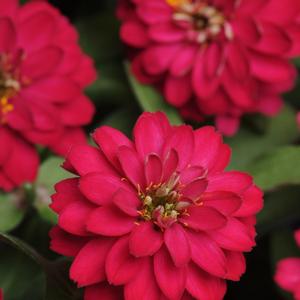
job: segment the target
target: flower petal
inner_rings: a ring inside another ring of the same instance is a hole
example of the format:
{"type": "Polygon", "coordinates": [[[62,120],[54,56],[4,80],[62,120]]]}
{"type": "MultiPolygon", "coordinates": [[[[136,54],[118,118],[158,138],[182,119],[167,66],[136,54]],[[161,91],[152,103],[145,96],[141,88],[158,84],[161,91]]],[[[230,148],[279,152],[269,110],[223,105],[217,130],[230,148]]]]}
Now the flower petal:
{"type": "Polygon", "coordinates": [[[122,133],[118,130],[111,127],[106,126],[102,126],[95,131],[92,136],[94,140],[98,145],[108,160],[109,161],[116,167],[120,167],[119,161],[117,157],[118,149],[119,147],[123,145],[128,147],[132,147],[132,142],[122,133]]]}
{"type": "Polygon", "coordinates": [[[219,191],[221,192],[216,192],[204,193],[199,201],[203,202],[204,207],[205,206],[212,207],[219,211],[220,212],[225,216],[230,215],[235,212],[240,208],[242,204],[242,200],[239,196],[234,193],[230,192],[225,192],[219,191]]]}
{"type": "Polygon", "coordinates": [[[186,279],[187,275],[186,268],[179,268],[175,267],[171,258],[166,248],[162,247],[159,252],[155,254],[154,259],[154,270],[157,282],[160,288],[166,297],[171,300],[180,300],[184,292],[186,283],[186,279]]]}
{"type": "Polygon", "coordinates": [[[150,154],[146,157],[145,166],[145,173],[147,184],[148,187],[151,184],[157,184],[161,182],[162,174],[162,163],[160,157],[155,154],[150,154]]]}
{"type": "Polygon", "coordinates": [[[110,176],[109,174],[93,173],[85,175],[80,178],[79,187],[80,191],[90,200],[96,204],[101,205],[112,203],[113,199],[113,195],[120,189],[124,189],[126,191],[130,191],[128,184],[115,176],[110,176]]]}
{"type": "Polygon", "coordinates": [[[145,186],[145,175],[144,168],[143,164],[136,151],[126,146],[120,146],[118,152],[118,156],[122,169],[124,172],[126,176],[136,188],[139,186],[142,188],[146,187],[145,186]]]}
{"type": "Polygon", "coordinates": [[[227,264],[226,258],[224,253],[218,244],[211,239],[210,237],[203,233],[199,232],[196,233],[188,230],[188,238],[190,243],[191,251],[191,257],[195,264],[197,264],[200,268],[204,270],[213,276],[224,278],[226,274],[227,269],[226,262],[227,264]]]}
{"type": "Polygon", "coordinates": [[[188,272],[187,281],[187,289],[190,294],[197,299],[206,300],[215,300],[223,299],[226,292],[226,285],[225,281],[219,278],[210,275],[204,272],[198,267],[194,264],[190,264],[188,272]]]}
{"type": "Polygon", "coordinates": [[[165,230],[164,235],[164,241],[167,248],[172,258],[174,263],[176,267],[181,267],[185,265],[190,261],[191,255],[189,241],[182,226],[176,223],[170,227],[165,230]]]}
{"type": "Polygon", "coordinates": [[[142,222],[134,228],[130,236],[129,245],[130,253],[135,256],[138,257],[146,256],[150,256],[156,253],[160,248],[163,242],[163,236],[160,230],[156,230],[154,227],[155,225],[151,222],[142,222]]]}
{"type": "Polygon", "coordinates": [[[161,153],[164,142],[171,129],[169,122],[163,113],[143,113],[141,117],[138,119],[136,124],[134,128],[134,139],[137,151],[141,157],[141,158],[145,158],[149,153],[154,153],[160,155],[161,153]]]}
{"type": "Polygon", "coordinates": [[[72,264],[70,271],[70,278],[76,282],[77,282],[79,287],[87,286],[103,281],[105,278],[105,264],[106,258],[113,244],[114,240],[105,238],[99,238],[92,240],[86,244],[75,258],[72,264]]]}
{"type": "Polygon", "coordinates": [[[112,284],[117,285],[123,285],[127,283],[132,280],[134,276],[138,274],[139,269],[140,265],[140,260],[130,255],[129,250],[129,244],[128,246],[129,239],[127,235],[117,241],[113,246],[110,251],[106,259],[105,269],[106,269],[107,280],[112,284]]]}
{"type": "Polygon", "coordinates": [[[111,205],[112,206],[106,206],[98,208],[92,212],[88,219],[87,224],[87,229],[92,232],[98,234],[106,236],[120,236],[124,235],[128,233],[133,229],[135,225],[134,226],[135,218],[131,217],[124,213],[115,206],[111,205]]]}
{"type": "Polygon", "coordinates": [[[224,227],[225,226],[227,221],[225,217],[223,215],[213,208],[208,207],[191,205],[191,206],[187,208],[187,214],[182,216],[181,216],[179,220],[185,225],[195,230],[202,230],[206,231],[207,230],[211,230],[224,227]]]}

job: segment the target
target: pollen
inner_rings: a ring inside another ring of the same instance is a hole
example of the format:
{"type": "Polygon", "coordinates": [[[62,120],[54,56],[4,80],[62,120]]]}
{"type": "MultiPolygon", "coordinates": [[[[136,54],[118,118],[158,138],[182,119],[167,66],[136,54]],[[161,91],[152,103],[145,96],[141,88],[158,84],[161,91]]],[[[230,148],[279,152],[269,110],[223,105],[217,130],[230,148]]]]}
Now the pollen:
{"type": "Polygon", "coordinates": [[[5,124],[7,122],[6,117],[9,112],[13,111],[14,107],[9,101],[7,97],[2,97],[0,100],[0,122],[1,124],[5,124]]]}
{"type": "Polygon", "coordinates": [[[177,7],[183,6],[183,5],[192,3],[192,0],[166,0],[167,3],[171,6],[176,8],[177,7]]]}

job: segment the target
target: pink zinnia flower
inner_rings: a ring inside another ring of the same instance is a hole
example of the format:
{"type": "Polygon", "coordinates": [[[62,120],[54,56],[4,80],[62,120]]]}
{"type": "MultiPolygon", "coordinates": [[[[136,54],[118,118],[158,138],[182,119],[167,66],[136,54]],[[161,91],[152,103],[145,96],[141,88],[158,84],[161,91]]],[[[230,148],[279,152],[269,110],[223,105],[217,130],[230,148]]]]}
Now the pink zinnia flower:
{"type": "Polygon", "coordinates": [[[96,130],[92,137],[99,147],[85,146],[77,146],[72,148],[64,167],[77,176],[58,183],[51,207],[59,216],[58,226],[51,232],[52,241],[51,248],[61,254],[75,257],[69,275],[81,287],[86,287],[85,300],[104,299],[100,293],[96,294],[97,286],[107,281],[113,286],[122,286],[124,297],[115,299],[137,300],[146,299],[152,300],[165,299],[175,300],[184,299],[218,300],[223,298],[226,290],[226,279],[238,281],[245,270],[244,252],[250,251],[255,244],[255,215],[262,207],[262,192],[254,185],[251,176],[237,171],[224,171],[230,159],[230,148],[222,142],[221,135],[216,132],[213,127],[204,127],[195,131],[189,126],[171,126],[163,113],[144,113],[138,120],[133,131],[134,142],[115,129],[105,126],[96,130]]]}
{"type": "MultiPolygon", "coordinates": [[[[292,293],[293,293],[294,297],[296,300],[300,300],[300,258],[288,258],[282,260],[278,263],[275,278],[276,283],[283,289],[292,293]]],[[[300,230],[298,230],[295,234],[295,238],[298,245],[300,248],[300,230]]]]}
{"type": "Polygon", "coordinates": [[[219,129],[229,135],[234,134],[238,128],[240,117],[246,113],[260,112],[266,115],[274,115],[279,111],[282,105],[280,94],[292,88],[296,73],[294,66],[287,59],[300,54],[300,2],[296,0],[179,0],[155,0],[151,1],[135,0],[119,0],[118,15],[122,22],[121,39],[131,48],[130,57],[132,61],[132,69],[137,78],[144,83],[152,83],[162,90],[167,101],[181,110],[182,114],[188,118],[201,120],[202,116],[215,116],[216,124],[219,129]]]}
{"type": "Polygon", "coordinates": [[[77,33],[65,17],[44,1],[33,1],[23,6],[19,6],[18,0],[0,0],[0,139],[1,143],[0,152],[0,189],[9,190],[25,182],[34,180],[39,162],[39,158],[34,145],[39,144],[47,147],[59,154],[65,154],[72,143],[85,143],[85,136],[81,126],[89,123],[94,111],[94,107],[88,98],[84,96],[83,89],[94,80],[96,74],[90,58],[83,54],[79,47],[77,33]]]}

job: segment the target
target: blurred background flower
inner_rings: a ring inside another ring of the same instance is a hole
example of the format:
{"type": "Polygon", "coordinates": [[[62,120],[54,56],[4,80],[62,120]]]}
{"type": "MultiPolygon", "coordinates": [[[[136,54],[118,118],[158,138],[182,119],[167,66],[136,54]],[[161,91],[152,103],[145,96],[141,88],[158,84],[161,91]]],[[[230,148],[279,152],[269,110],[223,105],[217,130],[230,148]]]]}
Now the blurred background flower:
{"type": "Polygon", "coordinates": [[[300,54],[299,36],[300,32],[300,3],[296,0],[289,0],[284,3],[278,0],[232,1],[225,0],[215,1],[194,1],[190,0],[176,1],[168,0],[146,1],[120,0],[118,8],[118,15],[122,22],[121,31],[121,39],[130,46],[129,57],[132,62],[132,70],[140,82],[154,85],[161,89],[167,101],[179,109],[185,118],[199,120],[207,116],[213,116],[218,129],[229,136],[235,134],[239,127],[240,118],[245,114],[257,112],[272,116],[278,113],[282,107],[281,93],[292,89],[296,75],[295,67],[287,60],[300,54]]]}

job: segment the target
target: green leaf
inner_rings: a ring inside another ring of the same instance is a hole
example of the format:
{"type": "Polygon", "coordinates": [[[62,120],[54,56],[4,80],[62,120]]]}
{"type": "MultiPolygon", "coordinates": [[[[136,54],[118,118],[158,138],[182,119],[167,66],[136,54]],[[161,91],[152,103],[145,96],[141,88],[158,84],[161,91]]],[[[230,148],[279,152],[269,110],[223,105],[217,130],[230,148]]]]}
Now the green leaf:
{"type": "MultiPolygon", "coordinates": [[[[42,292],[40,289],[46,290],[45,300],[73,300],[80,299],[77,297],[78,291],[74,285],[69,281],[68,274],[69,264],[65,261],[50,262],[42,256],[34,249],[29,245],[23,241],[7,234],[0,233],[0,240],[13,248],[4,250],[4,254],[16,253],[16,256],[19,257],[22,262],[24,261],[27,269],[33,269],[38,278],[32,277],[40,283],[37,290],[39,294],[42,292]],[[43,270],[46,277],[43,278],[41,270],[43,270]],[[37,264],[32,265],[28,258],[37,264]],[[44,278],[46,278],[47,285],[44,284],[44,278]]],[[[20,274],[14,272],[20,267],[12,268],[14,264],[8,265],[6,270],[1,266],[0,273],[0,282],[2,287],[4,287],[5,291],[9,296],[7,299],[22,300],[26,291],[20,289],[18,296],[15,299],[16,293],[13,291],[16,278],[13,277],[18,275],[18,280],[20,280],[20,274]],[[11,274],[13,278],[4,277],[4,273],[8,270],[14,270],[11,274]]],[[[25,290],[28,286],[32,286],[28,280],[32,280],[31,276],[24,280],[26,282],[26,286],[23,282],[25,290]]],[[[14,259],[18,262],[18,266],[20,265],[20,261],[14,259]]],[[[0,261],[1,263],[2,256],[0,256],[0,261]]],[[[34,299],[43,299],[41,297],[34,299]]]]}
{"type": "Polygon", "coordinates": [[[234,169],[248,171],[248,165],[250,165],[258,158],[267,152],[275,149],[283,145],[286,145],[292,142],[299,137],[299,132],[295,122],[296,114],[290,107],[286,106],[283,110],[277,117],[265,119],[265,131],[261,133],[254,132],[244,128],[240,130],[238,134],[234,137],[225,139],[225,142],[231,146],[232,150],[232,160],[229,168],[234,169]]]}
{"type": "Polygon", "coordinates": [[[265,155],[259,158],[250,165],[247,170],[254,178],[257,185],[261,187],[265,191],[269,191],[274,189],[280,186],[290,184],[300,184],[300,146],[284,146],[275,150],[265,153],[265,155]]]}
{"type": "Polygon", "coordinates": [[[183,122],[177,110],[168,104],[163,98],[161,94],[152,87],[147,85],[144,85],[138,82],[134,77],[131,72],[129,63],[125,63],[125,67],[128,79],[134,92],[137,99],[141,107],[145,111],[154,112],[159,111],[163,111],[168,117],[170,121],[173,125],[178,125],[183,123],[183,122]]]}
{"type": "Polygon", "coordinates": [[[22,190],[13,193],[7,194],[0,194],[0,232],[7,232],[15,228],[22,220],[26,211],[26,208],[24,204],[24,194],[22,190]]]}
{"type": "Polygon", "coordinates": [[[38,265],[25,255],[21,252],[8,246],[1,244],[0,251],[0,286],[4,291],[4,300],[22,300],[26,299],[35,300],[39,300],[43,299],[43,297],[45,286],[45,276],[41,269],[38,265]]]}
{"type": "Polygon", "coordinates": [[[50,157],[41,165],[36,183],[36,197],[34,205],[37,209],[42,217],[47,220],[54,223],[58,220],[56,216],[49,207],[51,200],[50,196],[54,193],[54,185],[58,182],[68,177],[69,175],[61,166],[64,160],[59,157],[50,157]]]}

